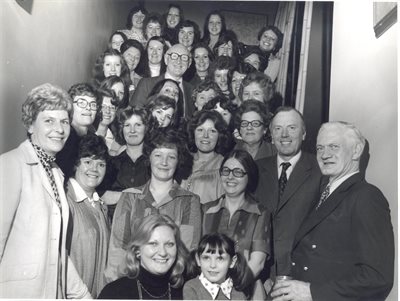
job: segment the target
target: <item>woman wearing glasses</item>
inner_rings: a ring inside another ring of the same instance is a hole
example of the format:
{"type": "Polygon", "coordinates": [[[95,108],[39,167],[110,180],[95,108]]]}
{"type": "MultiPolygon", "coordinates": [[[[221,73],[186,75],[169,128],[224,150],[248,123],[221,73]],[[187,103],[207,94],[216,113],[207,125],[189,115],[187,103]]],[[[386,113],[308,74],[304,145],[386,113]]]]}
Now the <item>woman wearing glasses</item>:
{"type": "Polygon", "coordinates": [[[235,126],[239,133],[242,140],[238,140],[235,149],[246,150],[252,157],[255,161],[276,154],[276,150],[273,144],[269,142],[267,137],[269,121],[270,120],[265,104],[256,100],[249,100],[242,103],[242,104],[238,109],[235,115],[235,126]]]}
{"type": "Polygon", "coordinates": [[[83,136],[90,132],[94,133],[95,131],[93,125],[96,115],[98,107],[96,93],[92,86],[86,83],[80,83],[72,86],[68,92],[73,101],[73,114],[71,124],[71,131],[63,149],[56,154],[56,161],[66,177],[70,177],[73,176],[73,165],[78,154],[78,150],[77,146],[83,136]]]}
{"type": "Polygon", "coordinates": [[[224,193],[221,197],[214,201],[203,205],[203,235],[215,232],[223,233],[228,236],[236,242],[237,250],[242,253],[246,259],[249,267],[245,277],[245,286],[255,299],[260,299],[264,300],[261,282],[258,283],[256,290],[254,284],[264,265],[265,261],[270,254],[270,248],[269,239],[270,231],[269,227],[270,219],[270,213],[261,207],[254,199],[251,194],[255,191],[258,181],[258,170],[254,161],[247,151],[239,150],[234,150],[225,157],[219,170],[224,193]]]}

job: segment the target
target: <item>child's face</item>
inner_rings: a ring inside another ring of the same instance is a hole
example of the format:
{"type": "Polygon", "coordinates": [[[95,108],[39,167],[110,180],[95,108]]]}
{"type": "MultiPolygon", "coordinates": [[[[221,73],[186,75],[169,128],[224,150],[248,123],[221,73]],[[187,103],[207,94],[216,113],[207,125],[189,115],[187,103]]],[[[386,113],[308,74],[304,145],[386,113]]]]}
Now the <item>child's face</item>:
{"type": "Polygon", "coordinates": [[[220,255],[218,249],[216,253],[209,253],[208,250],[208,246],[200,256],[196,256],[196,260],[203,274],[209,281],[213,283],[217,283],[221,284],[225,281],[227,277],[228,269],[233,267],[235,264],[235,260],[233,260],[228,253],[224,252],[220,255]]]}

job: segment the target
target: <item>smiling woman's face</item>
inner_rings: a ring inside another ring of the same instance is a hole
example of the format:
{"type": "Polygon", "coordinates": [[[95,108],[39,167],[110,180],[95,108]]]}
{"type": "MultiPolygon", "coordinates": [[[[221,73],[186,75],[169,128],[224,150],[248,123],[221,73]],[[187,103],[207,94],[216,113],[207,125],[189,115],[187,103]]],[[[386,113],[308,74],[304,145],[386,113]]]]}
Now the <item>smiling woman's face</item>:
{"type": "Polygon", "coordinates": [[[149,272],[156,275],[163,275],[167,273],[171,268],[175,262],[177,255],[177,249],[175,237],[173,230],[168,226],[159,226],[154,229],[148,242],[140,247],[140,262],[141,266],[149,272]]]}

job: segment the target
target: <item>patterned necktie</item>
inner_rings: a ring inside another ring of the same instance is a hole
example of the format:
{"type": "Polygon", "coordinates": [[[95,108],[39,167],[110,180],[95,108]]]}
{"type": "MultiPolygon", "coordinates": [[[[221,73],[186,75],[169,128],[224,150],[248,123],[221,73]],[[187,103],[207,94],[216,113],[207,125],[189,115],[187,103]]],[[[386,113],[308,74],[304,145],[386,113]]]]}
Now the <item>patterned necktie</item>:
{"type": "Polygon", "coordinates": [[[40,162],[44,168],[47,176],[50,182],[58,207],[61,209],[61,203],[59,194],[58,190],[52,170],[52,166],[55,162],[55,157],[53,157],[47,154],[42,148],[35,144],[31,142],[32,145],[38,157],[40,162]]]}
{"type": "Polygon", "coordinates": [[[319,201],[316,207],[316,209],[317,211],[320,207],[325,201],[328,197],[330,192],[330,184],[328,184],[322,193],[319,201]]]}
{"type": "Polygon", "coordinates": [[[287,162],[283,162],[282,164],[281,162],[282,169],[281,174],[279,180],[279,200],[280,200],[282,196],[287,183],[287,176],[286,171],[291,165],[291,163],[287,162]]]}

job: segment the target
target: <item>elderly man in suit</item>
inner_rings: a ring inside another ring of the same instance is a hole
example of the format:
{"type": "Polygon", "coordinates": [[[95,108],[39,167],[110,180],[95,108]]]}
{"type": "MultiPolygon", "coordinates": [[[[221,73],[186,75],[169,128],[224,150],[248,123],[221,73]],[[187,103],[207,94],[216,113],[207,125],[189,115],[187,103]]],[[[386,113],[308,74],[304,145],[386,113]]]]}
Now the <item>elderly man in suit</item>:
{"type": "Polygon", "coordinates": [[[176,44],[169,48],[164,57],[166,65],[166,72],[157,77],[147,78],[142,78],[139,82],[137,88],[131,98],[130,103],[131,106],[145,106],[148,102],[148,97],[154,86],[163,79],[171,79],[179,83],[180,88],[183,92],[184,104],[184,117],[191,117],[194,111],[194,105],[191,100],[193,86],[181,78],[191,64],[192,59],[190,53],[186,47],[180,44],[176,44]]]}
{"type": "Polygon", "coordinates": [[[319,131],[317,139],[317,159],[323,175],[329,177],[329,182],[323,190],[320,200],[310,212],[300,227],[296,235],[293,246],[292,256],[293,264],[292,275],[296,280],[281,281],[275,284],[274,289],[271,295],[274,301],[287,300],[339,301],[344,300],[385,300],[393,285],[394,263],[394,240],[389,207],[387,201],[379,189],[365,181],[359,171],[360,158],[365,144],[365,139],[354,125],[342,122],[330,122],[322,125],[319,131]]]}
{"type": "Polygon", "coordinates": [[[272,226],[273,256],[265,268],[264,277],[268,277],[270,268],[270,278],[264,284],[267,291],[271,290],[272,282],[276,275],[289,275],[291,271],[291,248],[296,232],[312,205],[318,200],[321,180],[321,174],[315,156],[301,150],[302,142],[305,138],[306,132],[304,121],[301,113],[292,107],[279,107],[270,124],[270,130],[272,138],[272,143],[276,146],[277,154],[257,161],[260,175],[260,179],[256,194],[256,198],[272,212],[272,226]]]}

